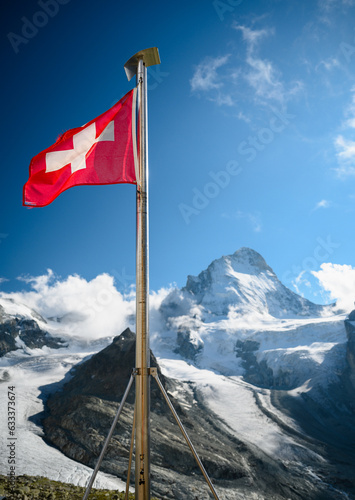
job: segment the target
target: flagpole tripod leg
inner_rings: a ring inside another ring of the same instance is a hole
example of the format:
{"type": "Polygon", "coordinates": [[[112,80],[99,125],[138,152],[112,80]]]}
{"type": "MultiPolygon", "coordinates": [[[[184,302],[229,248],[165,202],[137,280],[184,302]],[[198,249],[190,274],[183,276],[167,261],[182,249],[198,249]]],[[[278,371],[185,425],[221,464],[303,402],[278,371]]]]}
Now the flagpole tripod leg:
{"type": "Polygon", "coordinates": [[[150,368],[150,375],[154,377],[174,417],[188,445],[202,473],[215,499],[216,500],[220,500],[215,489],[202,463],[190,439],[187,434],[181,421],[175,410],[167,393],[158,376],[157,369],[155,368],[150,368]]]}
{"type": "Polygon", "coordinates": [[[95,468],[88,484],[84,495],[83,500],[87,500],[96,477],[101,465],[103,459],[114,431],[117,423],[130,390],[133,383],[134,378],[136,373],[134,369],[129,380],[127,387],[123,396],[115,417],[105,441],[99,457],[96,464],[95,468]]]}
{"type": "Polygon", "coordinates": [[[131,472],[132,460],[134,444],[135,429],[136,413],[136,409],[134,409],[133,423],[132,428],[131,442],[129,460],[127,476],[125,499],[126,500],[130,499],[129,498],[129,488],[131,472]]]}

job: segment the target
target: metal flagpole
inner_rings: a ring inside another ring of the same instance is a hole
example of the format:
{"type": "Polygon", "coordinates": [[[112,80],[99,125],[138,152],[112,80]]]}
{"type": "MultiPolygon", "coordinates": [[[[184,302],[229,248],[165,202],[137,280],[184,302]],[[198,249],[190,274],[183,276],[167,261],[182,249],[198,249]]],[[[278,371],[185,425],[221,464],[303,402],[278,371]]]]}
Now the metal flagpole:
{"type": "Polygon", "coordinates": [[[135,474],[135,500],[150,500],[150,378],[149,374],[150,358],[149,335],[149,287],[148,214],[148,140],[147,117],[147,67],[151,65],[160,64],[158,48],[151,48],[140,51],[129,59],[124,67],[129,81],[136,74],[138,90],[138,135],[139,159],[137,185],[137,230],[136,253],[136,398],[135,407],[136,415],[135,474]]]}

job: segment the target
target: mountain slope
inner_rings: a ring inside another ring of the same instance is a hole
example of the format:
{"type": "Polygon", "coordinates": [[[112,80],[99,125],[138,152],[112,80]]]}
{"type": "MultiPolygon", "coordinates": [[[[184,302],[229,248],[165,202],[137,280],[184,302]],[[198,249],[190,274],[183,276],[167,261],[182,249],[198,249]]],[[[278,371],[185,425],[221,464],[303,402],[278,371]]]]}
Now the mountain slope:
{"type": "Polygon", "coordinates": [[[46,320],[33,310],[24,305],[17,304],[11,300],[2,298],[0,300],[0,357],[9,352],[19,349],[33,349],[37,348],[41,349],[45,346],[57,349],[67,344],[59,337],[53,337],[45,330],[46,320]]]}
{"type": "MultiPolygon", "coordinates": [[[[151,296],[151,346],[161,370],[161,376],[188,431],[223,499],[291,499],[298,500],[355,499],[354,457],[355,441],[355,313],[336,315],[331,307],[312,304],[284,287],[262,257],[251,249],[242,248],[232,255],[216,260],[196,277],[188,277],[186,287],[151,296]]],[[[26,306],[0,298],[3,309],[1,322],[14,321],[16,349],[0,358],[0,392],[5,400],[8,383],[16,386],[17,412],[18,454],[27,458],[19,462],[17,472],[50,477],[84,485],[89,473],[85,464],[93,464],[101,446],[134,363],[134,336],[130,331],[112,341],[112,332],[117,332],[117,315],[114,328],[110,323],[110,316],[101,305],[103,324],[99,315],[85,316],[80,308],[62,307],[60,297],[51,294],[51,307],[41,308],[42,318],[26,306]],[[46,344],[31,344],[37,338],[49,341],[49,335],[67,340],[67,347],[55,350],[46,344]],[[68,456],[43,442],[42,416],[48,439],[68,456]],[[27,321],[34,321],[25,341],[20,339],[27,321]],[[90,317],[98,331],[96,335],[90,325],[90,317]]],[[[152,380],[153,483],[161,498],[207,498],[208,493],[155,385],[152,380]]],[[[133,411],[133,391],[104,464],[106,469],[125,480],[133,411]]],[[[132,324],[132,301],[121,297],[122,309],[127,326],[132,324]]],[[[101,486],[118,480],[101,474],[99,479],[101,486]]],[[[46,297],[31,298],[28,303],[45,304],[46,297]]],[[[0,419],[6,429],[5,404],[0,411],[0,419]]],[[[1,445],[6,447],[6,433],[0,436],[1,445]]],[[[21,293],[21,302],[25,302],[26,295],[21,293]]]]}
{"type": "Polygon", "coordinates": [[[303,384],[307,379],[315,377],[319,379],[320,366],[324,368],[323,381],[330,377],[334,366],[345,362],[346,333],[344,326],[345,315],[335,316],[331,307],[314,304],[289,290],[280,282],[275,274],[258,253],[248,248],[242,248],[232,255],[216,260],[196,277],[188,277],[186,286],[181,289],[175,289],[163,300],[160,311],[167,327],[153,342],[154,351],[165,357],[172,350],[202,368],[212,368],[226,375],[244,375],[248,381],[267,387],[276,386],[286,388],[293,388],[303,384]]]}
{"type": "MultiPolygon", "coordinates": [[[[182,421],[218,491],[221,500],[247,498],[299,499],[342,498],[341,494],[329,494],[327,483],[316,483],[311,475],[303,473],[304,463],[313,464],[315,460],[322,461],[317,455],[304,449],[302,453],[303,463],[295,463],[286,467],[275,457],[269,455],[251,443],[242,442],[217,413],[206,406],[205,399],[198,386],[159,375],[163,382],[182,421]]],[[[135,337],[128,329],[102,351],[78,366],[71,380],[64,385],[62,390],[50,397],[47,403],[48,414],[44,420],[45,437],[71,458],[93,467],[109,429],[133,365],[135,337]]],[[[152,455],[152,493],[162,499],[209,498],[209,491],[191,454],[180,434],[179,430],[156,384],[152,379],[152,420],[151,433],[152,455]]],[[[133,393],[125,407],[102,465],[102,470],[121,476],[125,475],[128,465],[131,428],[133,419],[133,393]]],[[[287,438],[288,456],[292,453],[296,459],[302,446],[287,438]]],[[[330,474],[332,470],[323,465],[323,471],[330,474]]],[[[157,363],[152,355],[152,363],[157,363]]]]}

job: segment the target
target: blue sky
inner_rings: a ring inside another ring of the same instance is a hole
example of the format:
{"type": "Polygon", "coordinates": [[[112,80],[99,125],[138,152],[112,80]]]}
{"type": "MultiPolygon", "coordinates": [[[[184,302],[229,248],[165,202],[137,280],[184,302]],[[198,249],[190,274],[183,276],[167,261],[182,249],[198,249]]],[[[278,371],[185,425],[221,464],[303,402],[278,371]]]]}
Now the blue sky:
{"type": "Polygon", "coordinates": [[[355,269],[353,236],[355,195],[355,0],[282,0],[254,1],[240,0],[180,2],[121,2],[106,0],[100,4],[75,0],[5,1],[1,21],[2,89],[2,141],[0,247],[0,288],[6,292],[26,286],[18,277],[44,275],[50,268],[60,279],[76,273],[89,281],[104,272],[115,276],[117,288],[122,291],[135,281],[135,186],[129,185],[76,187],[62,194],[50,206],[33,210],[22,207],[22,188],[27,179],[30,158],[55,142],[60,133],[86,123],[109,108],[135,85],[127,80],[122,66],[136,51],[153,46],[159,47],[162,65],[149,69],[150,250],[150,286],[153,291],[174,283],[183,287],[188,274],[196,275],[214,259],[246,246],[260,252],[285,285],[319,303],[336,296],[324,294],[326,274],[321,285],[312,273],[339,269],[342,280],[355,269]]]}

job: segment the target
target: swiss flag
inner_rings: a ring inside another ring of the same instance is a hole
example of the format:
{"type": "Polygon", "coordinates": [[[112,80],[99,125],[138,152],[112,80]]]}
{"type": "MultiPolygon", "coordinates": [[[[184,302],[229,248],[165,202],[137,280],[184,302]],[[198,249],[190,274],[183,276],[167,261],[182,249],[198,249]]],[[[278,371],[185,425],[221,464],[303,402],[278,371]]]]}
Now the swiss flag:
{"type": "Polygon", "coordinates": [[[82,127],[71,129],[58,138],[55,144],[35,156],[31,161],[29,171],[29,178],[23,189],[23,206],[40,207],[48,205],[62,192],[71,187],[79,185],[94,185],[124,183],[137,184],[136,173],[137,157],[136,138],[136,88],[129,92],[109,110],[82,127]]]}

